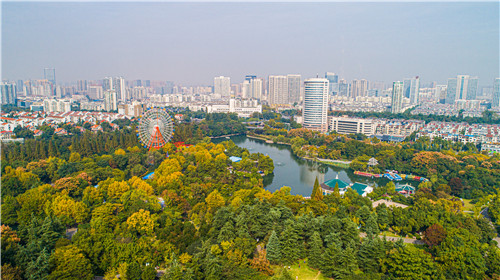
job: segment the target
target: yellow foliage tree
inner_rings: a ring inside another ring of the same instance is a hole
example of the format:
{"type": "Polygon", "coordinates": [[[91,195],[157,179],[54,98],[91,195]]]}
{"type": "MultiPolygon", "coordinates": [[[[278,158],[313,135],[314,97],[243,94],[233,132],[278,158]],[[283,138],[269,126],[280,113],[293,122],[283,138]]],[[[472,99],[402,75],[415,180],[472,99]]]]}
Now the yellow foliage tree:
{"type": "Polygon", "coordinates": [[[151,215],[149,211],[145,211],[144,209],[140,209],[139,211],[133,214],[128,218],[126,222],[128,229],[136,232],[141,235],[151,235],[154,233],[154,229],[156,224],[156,219],[157,219],[156,215],[151,215]]]}
{"type": "Polygon", "coordinates": [[[62,195],[54,198],[52,202],[47,204],[46,209],[46,214],[48,215],[52,214],[60,219],[62,223],[68,226],[72,225],[76,223],[83,223],[87,219],[88,215],[88,210],[86,205],[82,202],[78,202],[66,195],[62,195]]]}
{"type": "Polygon", "coordinates": [[[123,194],[129,190],[130,190],[130,186],[126,183],[128,182],[120,181],[122,182],[114,182],[109,185],[107,189],[107,194],[109,199],[111,199],[118,200],[123,194]]]}
{"type": "Polygon", "coordinates": [[[153,195],[154,193],[153,187],[138,177],[136,176],[134,176],[128,181],[129,185],[133,188],[144,190],[148,195],[153,195]]]}
{"type": "Polygon", "coordinates": [[[126,155],[126,154],[125,150],[121,149],[117,149],[114,153],[116,155],[124,155],[122,156],[126,155]]]}
{"type": "Polygon", "coordinates": [[[205,200],[206,204],[207,202],[208,210],[209,212],[214,213],[219,208],[225,205],[225,201],[221,194],[217,191],[219,190],[214,190],[213,192],[209,194],[205,200]]]}

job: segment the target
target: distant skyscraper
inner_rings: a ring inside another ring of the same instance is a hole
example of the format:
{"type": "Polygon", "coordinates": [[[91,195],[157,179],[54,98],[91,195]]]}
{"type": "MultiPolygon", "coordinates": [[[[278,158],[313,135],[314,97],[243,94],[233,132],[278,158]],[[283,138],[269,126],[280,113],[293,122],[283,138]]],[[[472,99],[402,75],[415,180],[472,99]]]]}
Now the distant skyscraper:
{"type": "Polygon", "coordinates": [[[254,75],[246,75],[245,78],[245,80],[250,82],[252,80],[258,78],[254,75]]]}
{"type": "Polygon", "coordinates": [[[88,90],[88,84],[87,80],[79,80],[77,83],[77,88],[78,92],[84,92],[88,90]]]}
{"type": "Polygon", "coordinates": [[[329,83],[327,79],[317,78],[307,79],[304,82],[305,87],[304,94],[303,126],[305,128],[319,131],[323,133],[326,133],[328,129],[327,119],[328,111],[328,99],[329,83]]]}
{"type": "Polygon", "coordinates": [[[110,77],[105,77],[103,80],[103,84],[102,86],[104,91],[112,90],[114,89],[113,84],[113,79],[110,77]]]}
{"type": "Polygon", "coordinates": [[[329,94],[332,95],[337,95],[339,90],[338,77],[338,75],[334,73],[330,72],[326,72],[325,74],[325,78],[328,79],[329,83],[329,94]]]}
{"type": "Polygon", "coordinates": [[[51,95],[55,95],[56,83],[56,79],[55,68],[44,68],[44,79],[48,81],[51,85],[51,95]]]}
{"type": "Polygon", "coordinates": [[[16,84],[16,89],[17,93],[24,93],[24,84],[23,80],[18,80],[16,84]]]}
{"type": "Polygon", "coordinates": [[[351,97],[355,99],[357,97],[366,96],[366,92],[368,89],[368,84],[367,80],[363,79],[361,80],[353,80],[351,83],[351,97]]]}
{"type": "Polygon", "coordinates": [[[349,83],[347,83],[347,81],[343,79],[341,79],[338,84],[339,88],[339,95],[342,96],[349,96],[350,89],[349,87],[349,83]]]}
{"type": "Polygon", "coordinates": [[[403,97],[404,83],[399,81],[393,83],[392,96],[391,109],[391,113],[401,113],[402,111],[403,97]]]}
{"type": "Polygon", "coordinates": [[[300,102],[301,86],[301,75],[299,75],[289,74],[288,76],[287,74],[288,85],[288,89],[289,103],[293,104],[294,103],[298,103],[300,102]]]}
{"type": "Polygon", "coordinates": [[[436,101],[437,101],[442,104],[444,104],[446,99],[447,89],[447,85],[436,85],[435,88],[435,95],[436,101]]]}
{"type": "Polygon", "coordinates": [[[417,75],[417,77],[404,80],[404,86],[403,84],[404,90],[404,95],[405,97],[410,99],[410,104],[418,104],[419,100],[419,78],[417,75]]]}
{"type": "Polygon", "coordinates": [[[100,86],[89,86],[88,88],[87,95],[92,99],[102,99],[103,97],[103,88],[100,86]]]}
{"type": "Polygon", "coordinates": [[[117,110],[118,105],[117,98],[117,93],[113,90],[108,90],[104,92],[104,98],[105,110],[108,111],[113,111],[117,110]]]}
{"type": "Polygon", "coordinates": [[[230,97],[231,93],[230,77],[219,76],[214,78],[214,94],[219,94],[223,97],[230,97]]]}
{"type": "Polygon", "coordinates": [[[268,81],[269,84],[268,88],[269,104],[272,105],[276,105],[289,104],[288,89],[288,81],[287,76],[269,76],[268,81]]]}
{"type": "Polygon", "coordinates": [[[494,87],[493,96],[492,107],[500,107],[500,78],[496,78],[494,82],[494,87]]]}
{"type": "Polygon", "coordinates": [[[127,94],[125,85],[125,81],[123,77],[117,77],[113,79],[113,88],[116,93],[117,97],[118,100],[122,101],[126,101],[127,99],[127,94]]]}
{"type": "Polygon", "coordinates": [[[1,92],[1,103],[2,105],[6,104],[10,104],[15,105],[16,103],[17,94],[16,89],[16,84],[14,83],[2,83],[0,84],[1,92]]]}
{"type": "Polygon", "coordinates": [[[455,104],[455,100],[474,100],[476,99],[478,79],[477,77],[471,77],[468,75],[458,75],[457,78],[452,78],[448,79],[448,84],[446,100],[446,104],[455,104]]]}
{"type": "Polygon", "coordinates": [[[260,78],[254,78],[250,81],[251,91],[252,95],[251,96],[252,98],[260,100],[262,99],[263,87],[263,80],[260,78]]]}

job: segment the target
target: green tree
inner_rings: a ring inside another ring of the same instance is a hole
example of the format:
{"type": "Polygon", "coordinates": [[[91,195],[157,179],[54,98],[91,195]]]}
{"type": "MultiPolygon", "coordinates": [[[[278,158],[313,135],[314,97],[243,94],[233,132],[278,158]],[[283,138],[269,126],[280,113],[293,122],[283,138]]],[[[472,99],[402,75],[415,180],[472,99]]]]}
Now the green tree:
{"type": "MultiPolygon", "coordinates": [[[[382,260],[382,272],[384,273],[393,279],[411,279],[420,280],[443,279],[443,277],[439,274],[437,266],[433,261],[431,255],[411,245],[407,245],[400,248],[391,250],[385,259],[382,260]]],[[[457,277],[452,279],[458,279],[457,277]]]]}
{"type": "Polygon", "coordinates": [[[323,244],[323,242],[320,235],[316,230],[311,237],[309,253],[308,258],[308,265],[314,268],[319,269],[321,268],[321,263],[324,249],[323,244]]]}
{"type": "Polygon", "coordinates": [[[323,199],[323,195],[322,188],[321,189],[320,185],[318,181],[318,178],[316,177],[311,196],[311,199],[318,201],[322,200],[323,199]]]}
{"type": "Polygon", "coordinates": [[[267,255],[266,256],[268,260],[272,263],[279,263],[281,260],[282,255],[281,252],[281,246],[280,241],[275,231],[273,230],[270,237],[266,247],[267,252],[266,250],[267,255]]]}
{"type": "Polygon", "coordinates": [[[89,280],[93,279],[93,276],[90,262],[84,255],[81,250],[73,245],[69,245],[55,250],[50,260],[51,271],[52,271],[48,278],[49,280],[66,279],[78,279],[89,280]]]}

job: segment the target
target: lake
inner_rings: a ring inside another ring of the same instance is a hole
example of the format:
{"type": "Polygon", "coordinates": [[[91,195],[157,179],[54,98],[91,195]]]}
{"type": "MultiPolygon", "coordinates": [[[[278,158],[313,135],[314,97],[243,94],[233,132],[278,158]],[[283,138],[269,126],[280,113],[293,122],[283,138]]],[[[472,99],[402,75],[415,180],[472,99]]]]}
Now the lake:
{"type": "MultiPolygon", "coordinates": [[[[350,170],[302,159],[292,154],[291,146],[279,144],[269,144],[261,140],[248,138],[244,135],[239,136],[233,136],[229,138],[238,146],[248,149],[252,153],[261,153],[269,156],[273,159],[274,165],[274,172],[264,177],[264,185],[266,189],[272,192],[279,189],[284,186],[291,186],[291,193],[295,195],[310,196],[311,194],[316,177],[320,183],[333,179],[337,177],[347,183],[359,182],[371,185],[376,184],[385,184],[390,181],[386,179],[373,179],[356,175],[350,170]]],[[[215,142],[220,142],[228,139],[220,138],[212,140],[215,142]]]]}

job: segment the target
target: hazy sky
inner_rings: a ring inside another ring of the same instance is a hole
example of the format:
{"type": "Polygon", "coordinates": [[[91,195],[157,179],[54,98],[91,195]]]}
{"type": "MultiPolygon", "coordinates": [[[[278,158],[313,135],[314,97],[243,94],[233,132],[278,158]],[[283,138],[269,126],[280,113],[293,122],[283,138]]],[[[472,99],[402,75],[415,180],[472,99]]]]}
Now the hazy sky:
{"type": "Polygon", "coordinates": [[[274,74],[299,73],[305,78],[323,75],[327,71],[335,72],[347,80],[364,78],[368,80],[390,82],[418,75],[423,82],[436,81],[440,84],[459,73],[479,76],[479,85],[492,85],[494,77],[499,77],[499,3],[244,3],[70,3],[2,2],[2,79],[43,79],[43,67],[55,67],[58,82],[101,79],[106,76],[122,76],[128,79],[170,80],[186,85],[212,85],[214,76],[230,76],[232,82],[241,82],[247,73],[263,77],[274,74]]]}

